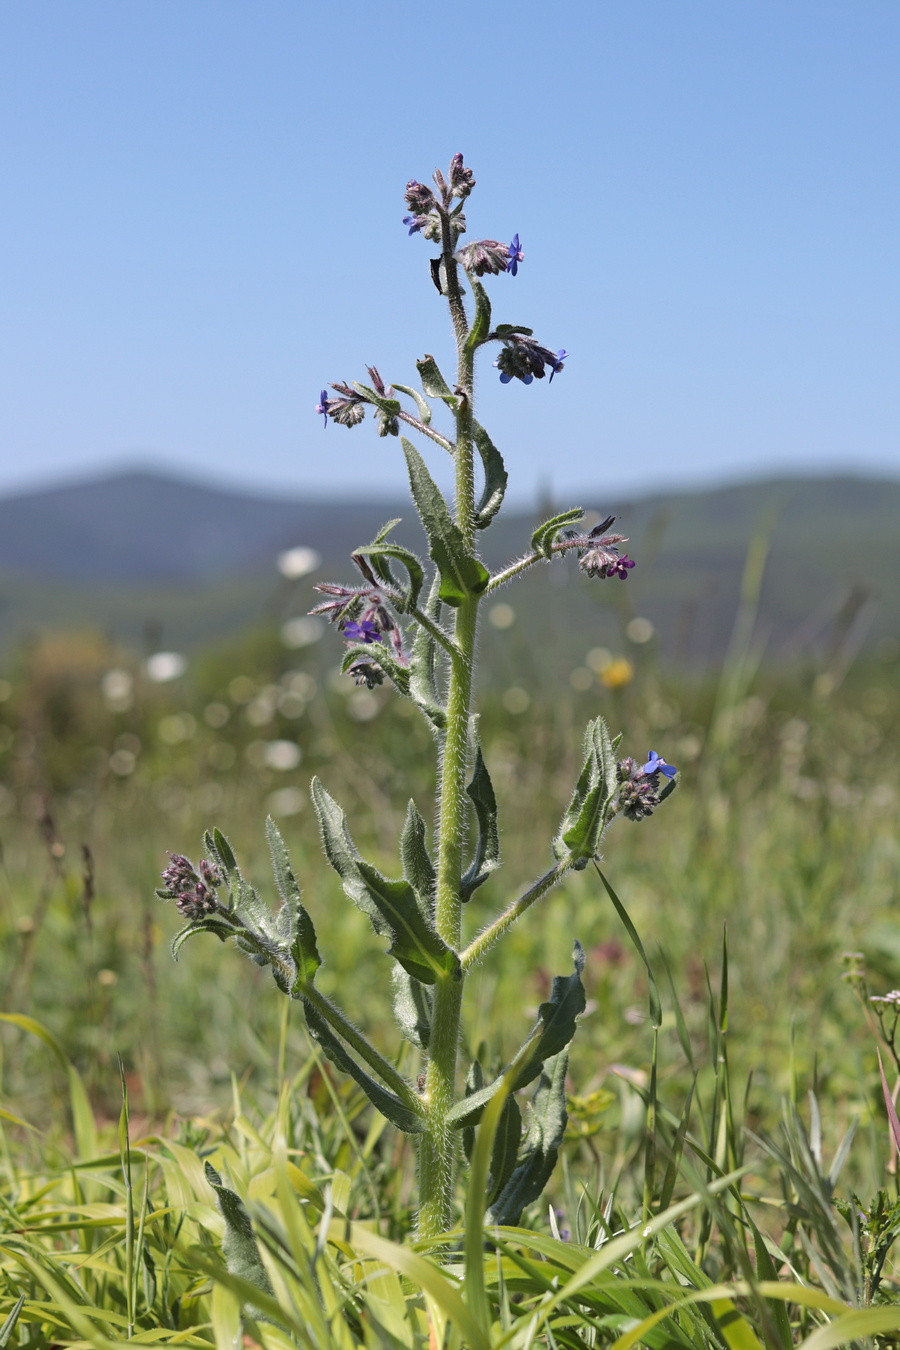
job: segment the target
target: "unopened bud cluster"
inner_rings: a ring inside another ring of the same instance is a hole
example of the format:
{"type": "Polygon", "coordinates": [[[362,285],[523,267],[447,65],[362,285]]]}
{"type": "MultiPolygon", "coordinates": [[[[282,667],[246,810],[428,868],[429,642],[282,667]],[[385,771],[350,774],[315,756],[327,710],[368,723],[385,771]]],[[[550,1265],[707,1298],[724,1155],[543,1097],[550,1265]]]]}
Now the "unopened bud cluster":
{"type": "MultiPolygon", "coordinates": [[[[387,643],[400,664],[406,666],[409,661],[403,649],[403,634],[389,606],[389,601],[362,555],[354,554],[352,560],[364,576],[366,585],[350,587],[334,583],[319,583],[314,589],[332,598],[314,607],[309,614],[325,617],[342,632],[349,645],[387,643]]],[[[349,667],[348,672],[358,684],[371,688],[383,682],[384,674],[373,653],[373,658],[361,657],[349,667]]]]}
{"type": "Polygon", "coordinates": [[[223,879],[217,866],[202,858],[197,869],[184,855],[170,853],[170,864],[162,873],[165,889],[166,898],[173,898],[177,909],[190,921],[196,921],[217,912],[220,908],[215,892],[222,885],[223,879]]]}
{"type": "Polygon", "coordinates": [[[660,775],[672,780],[678,771],[652,750],[645,765],[640,765],[630,756],[617,763],[617,776],[619,784],[617,810],[628,819],[638,821],[650,815],[660,801],[660,775]]]}

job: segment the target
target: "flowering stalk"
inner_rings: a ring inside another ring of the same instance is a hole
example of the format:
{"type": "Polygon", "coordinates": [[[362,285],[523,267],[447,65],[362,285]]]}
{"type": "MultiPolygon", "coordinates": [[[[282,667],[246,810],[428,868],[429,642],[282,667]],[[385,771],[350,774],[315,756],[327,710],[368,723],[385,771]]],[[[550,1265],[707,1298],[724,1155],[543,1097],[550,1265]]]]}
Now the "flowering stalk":
{"type": "Polygon", "coordinates": [[[355,848],[343,810],[317,779],[310,785],[325,854],[348,898],[368,915],[376,932],[390,938],[395,1017],[402,1033],[421,1053],[425,1068],[413,1085],[315,984],[320,959],[316,934],[279,832],[271,819],[266,825],[281,908],[273,915],[242,876],[227,840],[217,830],[204,836],[205,856],[196,869],[183,855],[172,855],[159,896],[173,901],[187,923],[172,945],[176,951],[199,930],[213,932],[271,970],[279,990],[301,1003],[310,1033],[334,1066],[351,1075],[390,1122],[413,1136],[418,1150],[419,1234],[435,1238],[452,1227],[457,1154],[493,1097],[507,1138],[521,1134],[520,1147],[489,1180],[488,1214],[491,1224],[516,1224],[551,1174],[565,1129],[566,1049],[585,1004],[582,948],[575,942],[572,973],[556,978],[534,1026],[502,1074],[488,1084],[477,1061],[469,1066],[465,1094],[460,1091],[458,1060],[466,979],[475,966],[518,920],[566,877],[597,858],[604,834],[618,815],[637,822],[651,814],[676,785],[676,770],[653,750],[644,763],[616,756],[619,738],[612,740],[601,716],[587,727],[581,771],[553,842],[553,865],[467,940],[464,936],[464,907],[500,867],[500,838],[494,789],[477,736],[472,704],[479,609],[482,599],[532,566],[574,553],[588,578],[625,580],[636,563],[621,551],[625,536],[611,533],[612,515],[587,532],[577,530],[584,513],[576,507],[539,524],[523,557],[491,576],[480,557],[476,539],[501,509],[508,479],[503,458],[474,414],[474,369],[481,347],[500,344],[495,365],[505,386],[527,386],[562,373],[568,352],[541,345],[526,327],[493,323],[490,299],[479,277],[515,278],[526,256],[517,233],[506,243],[489,238],[458,247],[467,225],[462,207],[476,184],[461,155],[454,156],[446,176],[437,170],[433,189],[414,180],[407,184],[405,227],[441,250],[430,262],[431,279],[447,302],[456,348],[455,384],[448,384],[431,354],[417,361],[421,388],[387,385],[374,365],[367,368],[369,382],[338,382],[320,391],[315,411],[327,423],[356,427],[371,410],[380,436],[400,437],[414,502],[428,539],[431,567],[391,537],[396,520],[350,557],[358,574],[355,584],[321,583],[315,612],[328,618],[346,642],[342,670],[369,688],[387,681],[425,717],[438,741],[437,822],[432,850],[426,824],[411,801],[400,842],[402,878],[386,878],[355,848]],[[400,436],[402,426],[454,456],[455,509],[444,500],[415,444],[400,436]],[[516,1093],[536,1081],[529,1128],[522,1135],[516,1093]],[[443,403],[454,419],[452,439],[431,428],[432,403],[443,403]],[[399,396],[416,404],[411,413],[399,396]]]}

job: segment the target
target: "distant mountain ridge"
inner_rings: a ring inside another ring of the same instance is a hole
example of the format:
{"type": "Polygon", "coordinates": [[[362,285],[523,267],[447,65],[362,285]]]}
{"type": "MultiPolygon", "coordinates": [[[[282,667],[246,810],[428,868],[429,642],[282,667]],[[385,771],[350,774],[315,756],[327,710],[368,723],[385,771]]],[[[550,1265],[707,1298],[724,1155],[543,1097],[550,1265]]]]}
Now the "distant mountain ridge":
{"type": "MultiPolygon", "coordinates": [[[[826,649],[843,622],[852,624],[858,645],[900,640],[900,481],[831,477],[758,481],[712,489],[654,494],[630,502],[599,493],[503,512],[480,540],[489,567],[522,555],[539,520],[572,505],[615,511],[637,566],[626,582],[589,583],[571,566],[536,567],[512,599],[534,643],[559,651],[606,643],[629,612],[652,619],[663,651],[683,661],[706,664],[720,660],[730,639],[749,543],[755,536],[768,551],[757,622],[771,652],[789,657],[813,646],[826,649]]],[[[185,651],[225,637],[253,623],[310,607],[315,579],[353,580],[349,552],[371,539],[388,518],[403,516],[395,536],[424,555],[426,543],[408,499],[327,500],[245,495],[142,470],[0,499],[0,645],[9,650],[28,632],[92,627],[127,645],[139,644],[150,627],[163,632],[167,643],[185,651]],[[321,553],[323,568],[291,589],[278,581],[276,553],[297,544],[321,553]]]]}

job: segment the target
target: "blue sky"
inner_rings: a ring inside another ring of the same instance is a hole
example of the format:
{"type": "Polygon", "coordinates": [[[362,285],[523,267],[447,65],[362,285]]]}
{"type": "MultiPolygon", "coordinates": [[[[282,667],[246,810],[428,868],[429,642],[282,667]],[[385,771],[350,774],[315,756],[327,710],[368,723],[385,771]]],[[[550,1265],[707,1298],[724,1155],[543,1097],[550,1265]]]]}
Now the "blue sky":
{"type": "Polygon", "coordinates": [[[412,383],[415,357],[429,350],[451,367],[448,320],[427,273],[430,246],[403,229],[403,186],[462,150],[479,183],[468,205],[469,238],[520,236],[526,257],[518,276],[493,279],[494,320],[529,324],[545,344],[574,354],[554,384],[500,386],[487,358],[479,382],[480,414],[507,460],[516,494],[588,492],[604,507],[618,493],[741,479],[772,472],[900,474],[900,272],[898,268],[900,7],[895,0],[645,0],[438,6],[394,0],[314,8],[297,0],[6,0],[0,8],[0,117],[4,186],[0,352],[0,492],[15,491],[139,462],[262,492],[393,491],[404,483],[398,444],[376,438],[373,426],[323,429],[312,408],[328,380],[365,378],[365,363],[376,363],[386,378],[412,383]]]}

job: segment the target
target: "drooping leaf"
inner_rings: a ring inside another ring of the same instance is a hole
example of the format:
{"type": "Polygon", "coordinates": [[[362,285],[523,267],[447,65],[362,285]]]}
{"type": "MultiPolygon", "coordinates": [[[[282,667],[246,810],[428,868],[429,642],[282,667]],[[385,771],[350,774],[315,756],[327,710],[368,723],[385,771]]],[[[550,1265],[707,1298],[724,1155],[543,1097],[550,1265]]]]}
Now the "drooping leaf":
{"type": "Polygon", "coordinates": [[[434,398],[440,398],[455,411],[459,403],[458,397],[452,393],[440,371],[433,356],[427,355],[416,362],[425,395],[434,398]]]}
{"type": "Polygon", "coordinates": [[[424,569],[420,560],[414,553],[398,544],[376,541],[371,544],[355,550],[355,554],[365,557],[371,562],[373,569],[381,580],[392,586],[398,586],[386,562],[389,558],[400,562],[406,570],[408,577],[408,586],[402,590],[402,610],[407,611],[415,607],[424,581],[424,569]]]}
{"type": "Polygon", "coordinates": [[[489,1211],[490,1222],[499,1225],[518,1226],[523,1209],[541,1195],[554,1170],[567,1121],[565,1082],[569,1057],[563,1052],[547,1062],[531,1104],[529,1127],[523,1146],[521,1159],[489,1211]]]}
{"type": "Polygon", "coordinates": [[[537,528],[532,536],[531,543],[532,550],[541,554],[549,560],[552,556],[552,546],[561,529],[567,525],[575,524],[583,518],[584,512],[582,508],[572,508],[546,521],[537,528]]]}
{"type": "Polygon", "coordinates": [[[393,387],[396,391],[404,394],[414,399],[417,405],[420,419],[425,426],[430,425],[432,414],[430,406],[424,397],[414,388],[394,383],[393,387]]]}
{"type": "Polygon", "coordinates": [[[404,875],[416,892],[420,908],[431,922],[433,915],[434,893],[436,881],[436,873],[426,843],[427,826],[411,799],[407,808],[407,814],[400,842],[400,852],[404,875]]]}
{"type": "Polygon", "coordinates": [[[469,279],[475,301],[475,314],[466,343],[466,352],[472,352],[485,339],[490,331],[491,319],[491,305],[487,292],[482,284],[470,275],[469,279]]]}
{"type": "MultiPolygon", "coordinates": [[[[221,1176],[207,1160],[205,1164],[206,1179],[216,1192],[218,1208],[225,1222],[225,1234],[223,1242],[223,1253],[229,1272],[252,1285],[266,1295],[273,1296],[274,1292],[268,1274],[260,1256],[249,1213],[238,1195],[224,1186],[221,1176]]],[[[246,1311],[257,1320],[271,1320],[268,1316],[249,1303],[246,1311]]]]}
{"type": "Polygon", "coordinates": [[[402,1034],[411,1043],[421,1049],[427,1049],[430,1037],[432,1017],[432,997],[428,987],[412,976],[401,965],[395,965],[392,970],[393,998],[393,1010],[395,1019],[402,1034]]]}
{"type": "Polygon", "coordinates": [[[485,429],[478,422],[473,420],[472,429],[474,442],[481,458],[484,474],[484,484],[475,515],[475,526],[480,529],[487,528],[502,505],[508,481],[508,476],[502,456],[493,444],[485,429]]]}
{"type": "Polygon", "coordinates": [[[533,330],[527,327],[507,324],[501,324],[496,326],[494,331],[499,338],[505,338],[515,334],[526,336],[533,336],[533,330]]]}
{"type": "Polygon", "coordinates": [[[234,929],[229,925],[221,921],[211,920],[205,920],[201,923],[192,923],[181,929],[172,940],[170,949],[173,959],[177,961],[181,949],[187,940],[200,933],[205,932],[213,933],[223,942],[234,935],[234,929]]]}
{"type": "Polygon", "coordinates": [[[401,438],[408,469],[412,494],[429,542],[430,555],[441,574],[440,599],[452,607],[457,607],[465,601],[469,595],[479,594],[488,584],[490,576],[483,564],[467,550],[462,534],[453,520],[446,503],[417,449],[405,438],[401,438]]]}
{"type": "Polygon", "coordinates": [[[318,1012],[304,998],[303,1005],[306,1020],[310,1033],[317,1042],[328,1059],[357,1082],[372,1103],[395,1127],[406,1133],[420,1133],[423,1128],[422,1118],[403,1103],[400,1098],[372,1078],[350,1054],[318,1012]]]}
{"type": "Polygon", "coordinates": [[[500,855],[496,800],[489,774],[486,767],[480,745],[477,745],[472,779],[465,790],[473,803],[478,823],[478,836],[474,857],[461,882],[461,900],[466,903],[477,888],[483,884],[500,864],[500,855]]]}
{"type": "Polygon", "coordinates": [[[459,957],[438,935],[420,909],[414,889],[405,879],[392,882],[359,856],[350,836],[344,812],[315,777],[310,787],[327,858],[340,877],[345,893],[370,919],[377,933],[390,935],[389,953],[414,977],[425,983],[434,983],[439,974],[460,972],[459,957]]]}

